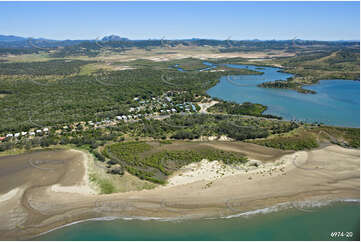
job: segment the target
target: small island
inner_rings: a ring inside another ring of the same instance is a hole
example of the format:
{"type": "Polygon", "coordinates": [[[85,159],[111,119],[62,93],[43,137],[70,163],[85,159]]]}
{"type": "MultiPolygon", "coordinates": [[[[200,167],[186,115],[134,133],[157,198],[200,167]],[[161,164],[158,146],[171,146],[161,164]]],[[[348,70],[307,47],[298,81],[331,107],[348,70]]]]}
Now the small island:
{"type": "Polygon", "coordinates": [[[316,94],[316,92],[315,91],[303,88],[302,84],[300,83],[292,82],[293,78],[288,78],[287,81],[280,80],[265,82],[258,85],[258,87],[267,88],[273,88],[290,89],[295,90],[300,93],[309,94],[316,94]]]}

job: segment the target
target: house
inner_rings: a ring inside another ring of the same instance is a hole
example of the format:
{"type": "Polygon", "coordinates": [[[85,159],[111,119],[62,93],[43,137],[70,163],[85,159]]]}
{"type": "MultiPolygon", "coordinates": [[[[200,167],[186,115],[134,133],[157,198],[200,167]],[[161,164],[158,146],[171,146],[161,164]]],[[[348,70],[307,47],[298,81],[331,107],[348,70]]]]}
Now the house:
{"type": "Polygon", "coordinates": [[[5,135],[4,137],[0,137],[0,141],[2,141],[6,139],[5,135]]]}
{"type": "Polygon", "coordinates": [[[169,102],[171,102],[172,99],[169,97],[164,98],[169,102]]]}
{"type": "Polygon", "coordinates": [[[21,135],[24,136],[28,133],[26,132],[21,132],[21,135]]]}
{"type": "Polygon", "coordinates": [[[20,135],[20,133],[16,133],[15,132],[14,137],[19,137],[20,135]]]}
{"type": "Polygon", "coordinates": [[[133,118],[131,117],[133,116],[129,115],[127,117],[129,120],[133,118]]]}
{"type": "Polygon", "coordinates": [[[13,137],[13,134],[7,134],[6,137],[13,137]]]}
{"type": "Polygon", "coordinates": [[[48,128],[44,128],[43,130],[44,132],[48,132],[50,130],[48,128]]]}
{"type": "Polygon", "coordinates": [[[177,110],[173,108],[170,110],[173,112],[177,112],[177,110]]]}
{"type": "Polygon", "coordinates": [[[123,115],[122,118],[123,120],[127,120],[127,116],[123,115]]]}
{"type": "Polygon", "coordinates": [[[30,137],[31,136],[35,136],[35,132],[29,132],[30,137]]]}
{"type": "Polygon", "coordinates": [[[140,99],[137,97],[136,97],[132,100],[137,101],[140,99]]]}
{"type": "Polygon", "coordinates": [[[122,120],[122,117],[120,116],[116,116],[117,121],[118,120],[122,120]]]}
{"type": "Polygon", "coordinates": [[[36,133],[41,134],[42,132],[42,130],[36,130],[36,133]]]}

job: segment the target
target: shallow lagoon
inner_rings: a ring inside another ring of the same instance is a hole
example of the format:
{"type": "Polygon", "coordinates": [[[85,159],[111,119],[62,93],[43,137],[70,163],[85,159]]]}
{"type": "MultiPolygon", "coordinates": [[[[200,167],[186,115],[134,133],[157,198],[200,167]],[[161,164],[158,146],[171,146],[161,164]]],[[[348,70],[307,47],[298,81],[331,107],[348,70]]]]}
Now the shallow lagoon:
{"type": "Polygon", "coordinates": [[[280,68],[266,67],[260,67],[248,65],[225,65],[234,68],[247,68],[253,70],[264,72],[264,75],[248,75],[224,76],[217,85],[207,91],[210,96],[220,98],[224,100],[240,103],[247,102],[259,103],[269,106],[265,113],[280,116],[287,120],[295,119],[310,122],[320,122],[331,125],[350,127],[360,127],[360,82],[351,80],[322,80],[317,84],[305,87],[305,88],[316,91],[318,94],[305,94],[299,93],[293,90],[270,88],[261,88],[256,86],[266,81],[285,80],[293,75],[286,73],[282,73],[280,68]]]}

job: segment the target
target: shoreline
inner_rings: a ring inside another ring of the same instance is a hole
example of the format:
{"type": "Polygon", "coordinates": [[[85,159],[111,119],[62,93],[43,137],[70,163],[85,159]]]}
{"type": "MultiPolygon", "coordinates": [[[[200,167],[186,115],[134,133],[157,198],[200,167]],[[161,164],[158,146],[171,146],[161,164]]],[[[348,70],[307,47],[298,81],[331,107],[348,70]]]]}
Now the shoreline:
{"type": "MultiPolygon", "coordinates": [[[[82,192],[74,188],[81,185],[87,175],[87,162],[92,162],[87,158],[87,153],[80,151],[75,152],[63,151],[59,153],[71,161],[64,163],[64,169],[59,169],[60,178],[54,180],[42,186],[36,185],[30,186],[21,193],[0,204],[0,211],[3,215],[0,231],[4,231],[1,239],[16,239],[33,238],[58,228],[84,220],[117,217],[125,219],[157,219],[166,220],[170,218],[181,219],[217,218],[241,215],[260,210],[287,203],[299,206],[331,200],[359,201],[360,196],[359,189],[359,150],[347,149],[333,145],[323,148],[309,151],[295,152],[265,163],[271,166],[277,161],[289,157],[288,164],[283,173],[269,172],[259,173],[259,169],[253,172],[258,174],[249,179],[250,173],[231,174],[213,179],[211,185],[207,186],[209,180],[191,180],[191,182],[156,188],[151,190],[133,191],[104,195],[98,195],[82,192]],[[57,184],[71,190],[52,191],[48,188],[57,184]],[[293,158],[298,154],[305,154],[299,155],[297,163],[301,168],[293,165],[293,158]],[[4,223],[15,216],[16,220],[8,224],[4,223]],[[73,176],[78,173],[81,167],[81,175],[73,176]],[[70,175],[74,180],[68,181],[70,175]],[[8,226],[6,230],[3,225],[8,226]],[[327,159],[326,164],[323,158],[327,159]]],[[[51,172],[46,173],[39,169],[38,173],[54,176],[51,172]]],[[[30,168],[33,173],[36,168],[30,168]]]]}
{"type": "MultiPolygon", "coordinates": [[[[302,206],[295,208],[294,203],[285,203],[277,204],[273,206],[269,207],[261,208],[254,210],[248,211],[238,214],[229,215],[224,217],[213,217],[193,218],[196,219],[211,219],[209,220],[218,219],[231,219],[241,217],[247,217],[256,216],[262,214],[266,214],[275,213],[291,209],[302,211],[302,208],[320,208],[329,206],[335,203],[360,203],[360,199],[344,198],[346,199],[323,200],[322,202],[315,200],[304,201],[302,206]]],[[[86,222],[105,221],[123,220],[127,221],[131,220],[150,221],[156,220],[157,221],[164,222],[179,221],[192,220],[192,218],[187,219],[174,217],[174,218],[148,217],[113,217],[110,216],[106,217],[98,217],[81,220],[72,222],[68,224],[63,225],[44,232],[31,238],[33,239],[63,228],[82,223],[86,222]]],[[[303,210],[305,212],[315,212],[311,211],[303,210]]]]}

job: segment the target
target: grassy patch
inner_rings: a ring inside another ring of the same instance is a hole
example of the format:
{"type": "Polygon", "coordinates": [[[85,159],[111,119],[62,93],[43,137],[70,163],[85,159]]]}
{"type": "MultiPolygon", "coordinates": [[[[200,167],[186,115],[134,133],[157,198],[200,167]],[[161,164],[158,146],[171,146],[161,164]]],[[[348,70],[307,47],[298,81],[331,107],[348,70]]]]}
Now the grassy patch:
{"type": "Polygon", "coordinates": [[[98,175],[93,174],[89,174],[89,179],[92,183],[93,182],[98,185],[102,194],[109,194],[114,193],[116,189],[115,189],[114,185],[110,181],[106,179],[102,179],[97,176],[98,175]]]}
{"type": "Polygon", "coordinates": [[[301,150],[310,149],[318,147],[320,142],[324,142],[332,144],[336,144],[344,147],[355,148],[360,148],[360,129],[356,128],[333,127],[331,126],[302,126],[297,129],[295,129],[287,133],[269,136],[269,137],[265,139],[252,140],[248,141],[254,143],[261,145],[274,148],[288,150],[301,150]]]}
{"type": "Polygon", "coordinates": [[[280,149],[285,150],[302,150],[316,148],[318,147],[318,144],[316,138],[312,136],[300,136],[296,135],[298,136],[294,136],[288,137],[280,136],[268,139],[251,141],[253,143],[261,145],[268,147],[280,149]]]}
{"type": "Polygon", "coordinates": [[[318,51],[300,54],[294,57],[286,58],[280,61],[281,65],[286,67],[285,71],[298,75],[297,82],[306,84],[315,83],[323,79],[344,79],[359,80],[360,72],[360,56],[359,49],[344,48],[344,49],[333,51],[318,51]]]}
{"type": "Polygon", "coordinates": [[[359,148],[360,146],[360,129],[358,128],[349,128],[339,127],[325,126],[321,126],[313,131],[314,133],[318,133],[323,139],[329,140],[333,143],[348,147],[355,148],[359,148]]]}

